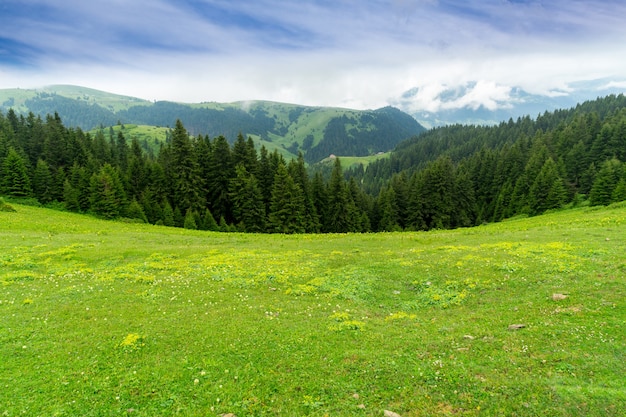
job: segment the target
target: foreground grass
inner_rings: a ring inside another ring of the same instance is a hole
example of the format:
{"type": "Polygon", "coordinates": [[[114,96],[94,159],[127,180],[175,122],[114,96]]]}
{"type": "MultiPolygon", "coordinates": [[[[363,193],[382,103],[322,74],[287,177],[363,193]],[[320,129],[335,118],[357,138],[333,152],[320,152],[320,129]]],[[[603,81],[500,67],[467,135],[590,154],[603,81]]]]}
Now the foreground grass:
{"type": "Polygon", "coordinates": [[[15,205],[16,213],[0,212],[0,414],[53,416],[164,415],[202,416],[232,413],[238,415],[380,416],[389,409],[405,417],[426,415],[621,416],[626,408],[626,362],[624,293],[626,281],[626,206],[595,210],[587,208],[457,231],[392,234],[299,236],[220,234],[101,221],[67,213],[15,205]],[[508,330],[511,324],[525,325],[517,330],[508,330]]]}

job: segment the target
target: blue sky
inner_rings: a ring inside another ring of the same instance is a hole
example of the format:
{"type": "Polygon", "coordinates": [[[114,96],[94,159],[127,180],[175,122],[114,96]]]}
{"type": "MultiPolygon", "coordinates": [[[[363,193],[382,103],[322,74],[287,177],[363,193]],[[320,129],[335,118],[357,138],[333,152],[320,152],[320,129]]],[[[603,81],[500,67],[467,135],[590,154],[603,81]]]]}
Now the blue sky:
{"type": "Polygon", "coordinates": [[[189,102],[263,99],[313,105],[328,105],[357,108],[375,108],[390,104],[401,105],[404,109],[436,111],[446,107],[507,107],[514,86],[532,93],[555,96],[569,94],[577,82],[601,79],[614,86],[626,87],[626,3],[622,0],[370,0],[232,0],[3,0],[0,4],[0,88],[30,88],[53,84],[74,84],[152,100],[171,100],[189,102]],[[451,102],[442,102],[438,96],[443,90],[465,85],[464,95],[451,102]]]}

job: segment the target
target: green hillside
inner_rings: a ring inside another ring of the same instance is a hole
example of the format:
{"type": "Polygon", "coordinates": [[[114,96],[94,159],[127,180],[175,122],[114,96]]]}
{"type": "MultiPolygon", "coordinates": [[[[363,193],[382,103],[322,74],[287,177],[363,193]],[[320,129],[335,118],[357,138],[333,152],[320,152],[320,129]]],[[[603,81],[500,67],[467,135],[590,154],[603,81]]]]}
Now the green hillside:
{"type": "Polygon", "coordinates": [[[382,416],[386,409],[405,417],[431,415],[494,416],[621,416],[626,408],[626,346],[624,338],[626,271],[626,205],[598,209],[584,208],[473,228],[430,232],[320,235],[267,235],[202,232],[156,226],[119,223],[45,209],[13,205],[17,212],[0,212],[0,409],[3,415],[262,416],[382,416]]]}
{"type": "Polygon", "coordinates": [[[425,130],[410,116],[394,108],[361,111],[337,108],[303,106],[292,104],[258,101],[227,103],[208,102],[191,104],[160,101],[153,102],[76,86],[57,85],[34,90],[9,89],[0,91],[0,111],[6,113],[11,109],[26,116],[29,111],[44,118],[48,115],[57,113],[68,126],[90,131],[120,124],[172,127],[179,118],[193,135],[225,136],[232,144],[239,133],[253,138],[259,147],[263,145],[270,150],[277,149],[286,157],[293,158],[301,151],[309,162],[317,162],[333,153],[354,156],[366,156],[390,150],[403,140],[419,134],[425,130]]]}

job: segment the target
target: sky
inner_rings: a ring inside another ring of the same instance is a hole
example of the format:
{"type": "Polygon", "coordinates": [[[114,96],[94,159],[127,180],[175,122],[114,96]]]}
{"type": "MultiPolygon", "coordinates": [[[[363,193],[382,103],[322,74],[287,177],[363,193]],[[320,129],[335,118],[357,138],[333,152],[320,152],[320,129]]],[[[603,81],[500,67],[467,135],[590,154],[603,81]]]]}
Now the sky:
{"type": "Polygon", "coordinates": [[[167,100],[185,102],[263,100],[364,109],[395,105],[414,111],[463,107],[495,109],[511,104],[513,88],[551,97],[573,93],[575,83],[596,80],[626,90],[626,0],[189,0],[1,0],[0,5],[0,88],[34,88],[56,84],[73,84],[151,100],[167,100]],[[463,94],[445,101],[443,92],[463,86],[463,94]]]}

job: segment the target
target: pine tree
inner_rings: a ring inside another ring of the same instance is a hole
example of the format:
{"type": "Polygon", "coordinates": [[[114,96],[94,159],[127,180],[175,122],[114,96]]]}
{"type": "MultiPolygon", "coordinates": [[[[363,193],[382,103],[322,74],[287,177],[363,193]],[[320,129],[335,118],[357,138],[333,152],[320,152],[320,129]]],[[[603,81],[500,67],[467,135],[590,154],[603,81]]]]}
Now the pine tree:
{"type": "Polygon", "coordinates": [[[258,169],[258,164],[256,151],[254,147],[254,143],[250,137],[247,142],[242,133],[239,133],[232,149],[232,164],[236,166],[242,163],[248,173],[255,174],[258,169]]]}
{"type": "MultiPolygon", "coordinates": [[[[77,211],[86,212],[90,206],[90,183],[91,175],[87,170],[87,169],[74,163],[70,169],[67,178],[73,191],[75,191],[78,204],[77,211]]],[[[67,200],[65,196],[65,190],[64,192],[64,198],[67,204],[67,200]]]]}
{"type": "Polygon", "coordinates": [[[230,180],[235,176],[234,167],[232,164],[231,150],[226,138],[222,136],[219,136],[213,140],[209,169],[206,180],[207,198],[207,203],[212,213],[216,217],[223,217],[226,223],[232,219],[232,203],[230,200],[229,192],[230,180]]]}
{"type": "Polygon", "coordinates": [[[131,144],[131,149],[128,161],[128,165],[126,177],[126,182],[128,185],[129,197],[135,198],[139,199],[147,184],[145,156],[137,139],[133,137],[131,144]]]}
{"type": "Polygon", "coordinates": [[[591,206],[600,205],[607,205],[613,202],[613,193],[619,182],[623,171],[622,163],[614,158],[604,162],[601,167],[596,176],[589,194],[589,198],[591,206]]]}
{"type": "Polygon", "coordinates": [[[396,202],[396,195],[393,187],[383,187],[378,198],[378,203],[380,218],[378,228],[379,231],[384,231],[389,232],[402,230],[398,223],[398,208],[396,202]]]}
{"type": "Polygon", "coordinates": [[[230,196],[233,206],[233,213],[236,224],[240,224],[241,231],[252,232],[261,232],[265,230],[265,220],[266,214],[262,195],[255,176],[248,173],[242,162],[236,168],[236,177],[232,180],[230,190],[230,196]]]}
{"type": "Polygon", "coordinates": [[[437,228],[442,229],[452,227],[453,212],[455,208],[454,202],[456,191],[456,181],[454,167],[450,158],[446,157],[442,157],[430,164],[424,169],[421,187],[421,215],[427,229],[437,228]]]}
{"type": "Polygon", "coordinates": [[[347,188],[343,176],[340,159],[336,157],[328,186],[328,203],[326,215],[322,220],[324,226],[323,230],[332,233],[341,233],[350,231],[352,219],[350,219],[348,207],[349,203],[347,188]]]}
{"type": "Polygon", "coordinates": [[[306,229],[306,223],[304,217],[304,197],[300,188],[289,175],[283,162],[278,165],[272,190],[272,197],[270,205],[269,222],[268,226],[271,231],[278,233],[303,233],[306,229]]]}
{"type": "Polygon", "coordinates": [[[202,218],[202,224],[201,229],[203,230],[214,231],[218,231],[219,227],[212,214],[208,208],[207,208],[202,218]]]}
{"type": "Polygon", "coordinates": [[[528,198],[530,210],[532,215],[540,214],[549,209],[559,208],[564,204],[566,196],[566,191],[558,172],[557,166],[553,159],[549,157],[545,162],[542,168],[530,188],[528,198]]]}
{"type": "Polygon", "coordinates": [[[174,209],[173,214],[173,218],[174,226],[176,227],[183,228],[184,226],[184,219],[185,219],[180,208],[181,207],[175,206],[174,209]]]}
{"type": "Polygon", "coordinates": [[[24,159],[14,148],[9,148],[7,156],[3,161],[2,170],[2,187],[4,192],[9,195],[16,197],[29,197],[32,193],[31,183],[29,178],[24,159]]]}
{"type": "Polygon", "coordinates": [[[197,224],[195,218],[195,213],[191,209],[187,209],[186,214],[184,219],[184,223],[183,228],[188,229],[194,230],[198,229],[197,224]]]}
{"type": "Polygon", "coordinates": [[[175,128],[172,133],[171,156],[171,163],[170,165],[174,198],[178,207],[184,211],[190,208],[194,210],[204,207],[204,200],[202,194],[202,180],[200,176],[200,170],[193,151],[191,141],[188,134],[181,121],[177,120],[175,128]]]}
{"type": "Polygon", "coordinates": [[[613,191],[611,201],[616,202],[626,201],[626,174],[623,174],[622,178],[620,180],[613,191]]]}
{"type": "Polygon", "coordinates": [[[171,206],[169,202],[170,201],[165,200],[163,204],[163,217],[162,222],[163,220],[163,225],[170,227],[174,227],[175,226],[174,215],[174,211],[171,206]]]}
{"type": "Polygon", "coordinates": [[[119,171],[109,164],[105,164],[97,174],[93,174],[91,178],[90,185],[91,196],[90,200],[91,204],[91,210],[96,214],[108,219],[116,218],[125,214],[126,201],[126,197],[119,175],[119,171]]]}
{"type": "Polygon", "coordinates": [[[303,154],[300,151],[297,160],[291,160],[288,167],[289,175],[293,178],[295,183],[299,186],[302,191],[304,202],[304,215],[306,226],[305,228],[307,232],[314,233],[319,232],[321,227],[318,214],[314,203],[312,189],[308,174],[306,170],[303,154]]]}
{"type": "Polygon", "coordinates": [[[39,159],[36,166],[33,177],[33,193],[39,202],[45,204],[52,201],[52,196],[53,178],[48,164],[41,159],[39,159]]]}
{"type": "Polygon", "coordinates": [[[64,183],[64,192],[63,196],[65,209],[71,211],[75,212],[79,212],[80,210],[79,196],[79,192],[76,188],[72,186],[71,182],[67,178],[64,183]]]}
{"type": "Polygon", "coordinates": [[[148,219],[142,207],[136,199],[133,199],[129,205],[127,210],[126,217],[133,219],[140,220],[145,223],[148,223],[148,219]]]}
{"type": "Polygon", "coordinates": [[[153,192],[152,187],[147,187],[143,192],[140,199],[140,203],[149,223],[154,224],[160,221],[163,222],[163,210],[158,201],[158,196],[153,192]]]}

